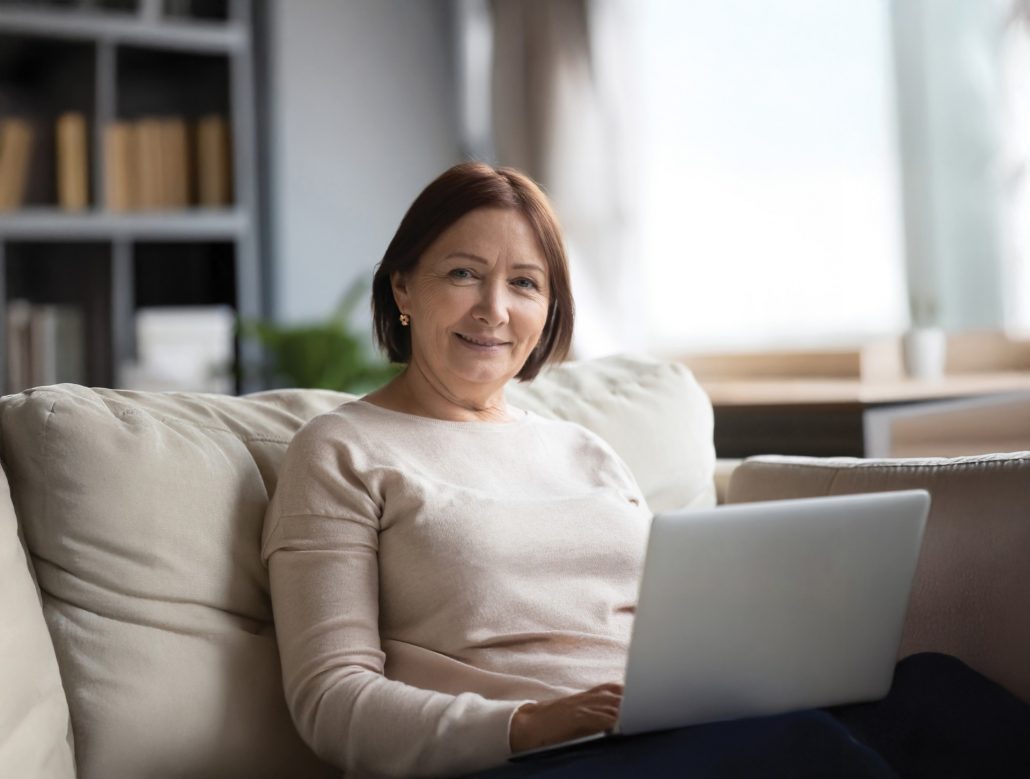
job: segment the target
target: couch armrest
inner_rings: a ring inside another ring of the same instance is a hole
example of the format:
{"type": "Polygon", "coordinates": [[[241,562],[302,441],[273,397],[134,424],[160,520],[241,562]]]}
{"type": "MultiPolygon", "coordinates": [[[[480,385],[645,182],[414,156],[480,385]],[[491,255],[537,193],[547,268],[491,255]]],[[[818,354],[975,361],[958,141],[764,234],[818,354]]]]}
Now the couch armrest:
{"type": "Polygon", "coordinates": [[[54,648],[45,621],[39,593],[34,583],[30,562],[22,542],[5,472],[0,466],[0,619],[4,627],[0,640],[0,750],[0,776],[42,776],[73,779],[75,768],[67,702],[61,680],[54,648]]]}
{"type": "Polygon", "coordinates": [[[930,491],[932,503],[916,574],[899,656],[930,650],[952,654],[1030,703],[1030,691],[1030,587],[1030,452],[1011,453],[957,458],[858,459],[767,456],[748,459],[732,472],[726,501],[736,502],[921,488],[930,491]]]}
{"type": "Polygon", "coordinates": [[[714,478],[714,482],[718,504],[726,503],[729,487],[733,472],[745,461],[741,459],[719,458],[715,462],[714,478]]]}

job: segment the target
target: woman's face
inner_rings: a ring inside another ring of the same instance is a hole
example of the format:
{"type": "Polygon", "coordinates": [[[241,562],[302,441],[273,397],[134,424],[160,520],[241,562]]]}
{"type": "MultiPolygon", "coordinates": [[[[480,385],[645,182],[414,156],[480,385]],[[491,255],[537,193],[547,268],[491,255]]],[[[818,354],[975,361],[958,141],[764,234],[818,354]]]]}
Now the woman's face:
{"type": "Polygon", "coordinates": [[[536,237],[527,220],[517,210],[486,208],[471,211],[444,231],[423,254],[414,270],[404,276],[396,273],[392,279],[394,295],[400,311],[409,315],[412,347],[411,363],[455,395],[495,392],[516,375],[539,340],[547,318],[549,295],[547,264],[536,237]]]}

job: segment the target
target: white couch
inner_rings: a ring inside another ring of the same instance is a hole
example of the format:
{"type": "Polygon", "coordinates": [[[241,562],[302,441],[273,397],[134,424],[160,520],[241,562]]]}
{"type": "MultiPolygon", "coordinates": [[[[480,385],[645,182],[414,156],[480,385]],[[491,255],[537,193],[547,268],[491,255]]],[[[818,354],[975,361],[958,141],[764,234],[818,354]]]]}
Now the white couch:
{"type": "MultiPolygon", "coordinates": [[[[283,698],[265,569],[258,556],[263,515],[289,440],[304,421],[349,399],[349,395],[313,390],[278,391],[237,398],[217,395],[144,393],[57,385],[0,399],[0,456],[7,479],[0,479],[0,604],[4,625],[0,644],[0,777],[161,777],[320,777],[336,773],[318,761],[294,732],[283,698]]],[[[638,475],[646,495],[655,507],[714,504],[711,410],[704,395],[685,368],[656,362],[613,359],[577,365],[567,364],[510,393],[516,405],[581,422],[608,439],[638,475]]]]}
{"type": "MultiPolygon", "coordinates": [[[[317,760],[296,735],[283,700],[266,576],[258,555],[262,517],[289,439],[306,420],[347,400],[349,395],[313,390],[276,391],[239,398],[212,395],[143,393],[60,385],[0,398],[0,614],[0,777],[322,777],[337,773],[317,760]]],[[[902,653],[927,648],[953,652],[1030,700],[1028,593],[1030,454],[913,464],[765,459],[744,463],[728,485],[730,501],[926,485],[936,496],[902,653]]],[[[711,407],[690,373],[680,366],[647,360],[614,358],[560,366],[509,394],[515,405],[580,422],[607,439],[633,469],[653,510],[715,503],[711,407]]]]}

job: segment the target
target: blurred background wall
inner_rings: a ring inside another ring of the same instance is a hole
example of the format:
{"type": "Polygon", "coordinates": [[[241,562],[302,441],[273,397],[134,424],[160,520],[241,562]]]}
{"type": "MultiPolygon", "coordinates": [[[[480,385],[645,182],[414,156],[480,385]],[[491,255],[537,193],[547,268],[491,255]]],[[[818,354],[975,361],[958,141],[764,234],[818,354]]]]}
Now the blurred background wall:
{"type": "MultiPolygon", "coordinates": [[[[5,390],[61,380],[120,386],[193,386],[172,380],[185,363],[172,360],[147,384],[148,349],[180,339],[201,360],[216,360],[238,389],[259,387],[268,377],[242,382],[226,364],[258,365],[254,343],[235,339],[232,328],[259,320],[282,329],[326,321],[353,283],[369,279],[409,203],[435,175],[465,158],[521,167],[549,192],[565,229],[578,308],[576,357],[631,350],[664,355],[856,348],[916,330],[958,333],[985,329],[1023,339],[1030,330],[1030,205],[1025,178],[1030,145],[1030,0],[207,0],[0,0],[0,272],[5,390]],[[77,369],[61,373],[60,340],[77,369]]],[[[367,346],[368,307],[360,301],[346,315],[367,346]]]]}
{"type": "Polygon", "coordinates": [[[1005,32],[1019,3],[907,0],[856,3],[839,0],[568,2],[557,0],[503,2],[268,0],[271,196],[274,315],[289,320],[324,312],[351,278],[371,271],[410,199],[435,173],[468,155],[526,167],[553,193],[569,232],[582,307],[580,353],[633,348],[662,352],[819,346],[900,333],[919,315],[948,328],[1013,326],[1023,318],[1011,289],[1021,262],[1007,255],[1004,191],[1005,32]],[[548,67],[558,81],[550,109],[529,110],[509,75],[513,67],[521,74],[548,67]],[[493,144],[470,149],[462,101],[489,100],[493,144]],[[484,55],[463,58],[464,39],[485,15],[492,26],[484,55]],[[469,90],[466,68],[493,68],[493,93],[469,90]],[[527,132],[539,149],[530,154],[507,137],[521,120],[541,125],[527,132]],[[582,15],[588,39],[580,52],[568,16],[582,15]],[[561,59],[582,56],[588,77],[575,84],[575,66],[561,59]],[[512,50],[521,45],[529,58],[511,66],[512,50]],[[585,203],[608,188],[609,203],[585,203]],[[538,28],[558,25],[553,40],[538,28]]]}
{"type": "Polygon", "coordinates": [[[362,0],[356,2],[333,0],[271,1],[267,9],[267,70],[269,150],[269,191],[267,214],[272,226],[270,287],[274,316],[284,320],[300,320],[325,315],[356,276],[366,276],[381,257],[405,209],[420,189],[439,172],[460,160],[454,57],[453,13],[446,0],[362,0]]]}

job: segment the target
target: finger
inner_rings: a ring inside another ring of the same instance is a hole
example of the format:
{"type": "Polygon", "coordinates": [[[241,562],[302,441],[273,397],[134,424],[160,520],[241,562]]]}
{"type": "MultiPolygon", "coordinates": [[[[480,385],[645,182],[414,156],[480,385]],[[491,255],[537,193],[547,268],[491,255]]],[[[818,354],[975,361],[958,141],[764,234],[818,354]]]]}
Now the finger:
{"type": "Polygon", "coordinates": [[[588,711],[597,714],[609,717],[617,717],[619,712],[618,707],[614,706],[596,705],[588,708],[588,711]]]}
{"type": "Polygon", "coordinates": [[[577,722],[575,726],[568,731],[565,740],[573,739],[592,734],[612,730],[615,726],[615,720],[603,717],[596,717],[587,721],[577,722]]]}
{"type": "Polygon", "coordinates": [[[576,715],[577,719],[584,717],[599,717],[611,720],[617,719],[618,713],[618,708],[614,706],[609,706],[598,704],[591,706],[587,706],[579,709],[576,715]]]}
{"type": "Polygon", "coordinates": [[[589,693],[601,691],[608,691],[615,692],[621,695],[624,689],[624,685],[620,683],[612,682],[608,683],[605,683],[591,688],[585,691],[589,693]]]}
{"type": "Polygon", "coordinates": [[[619,705],[622,699],[622,695],[608,691],[603,691],[595,693],[584,694],[581,701],[588,704],[597,703],[602,703],[610,705],[619,705]]]}
{"type": "Polygon", "coordinates": [[[617,707],[598,703],[578,706],[571,714],[578,720],[585,717],[604,716],[616,716],[618,711],[617,707]]]}
{"type": "Polygon", "coordinates": [[[624,693],[620,690],[606,688],[604,689],[594,689],[578,694],[586,698],[622,699],[624,693]]]}
{"type": "Polygon", "coordinates": [[[610,729],[614,726],[616,719],[615,717],[597,712],[582,712],[575,719],[574,723],[571,723],[570,732],[579,735],[584,735],[610,729]]]}

